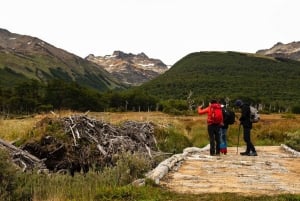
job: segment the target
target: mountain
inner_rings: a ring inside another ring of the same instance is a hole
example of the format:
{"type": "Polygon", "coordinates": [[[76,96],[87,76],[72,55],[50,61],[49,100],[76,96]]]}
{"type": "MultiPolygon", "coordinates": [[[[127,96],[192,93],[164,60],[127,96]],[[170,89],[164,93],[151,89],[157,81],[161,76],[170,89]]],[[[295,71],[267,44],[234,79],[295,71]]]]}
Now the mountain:
{"type": "Polygon", "coordinates": [[[101,91],[118,88],[123,88],[123,86],[118,82],[106,71],[101,67],[93,63],[66,51],[62,49],[57,48],[50,44],[35,37],[34,37],[12,33],[4,29],[0,29],[0,86],[13,86],[18,83],[30,79],[35,79],[41,82],[46,82],[53,79],[62,79],[66,81],[73,81],[83,86],[96,89],[101,91]]]}
{"type": "Polygon", "coordinates": [[[100,56],[95,56],[91,54],[84,58],[89,61],[93,62],[101,66],[102,66],[122,83],[129,85],[136,86],[140,85],[154,78],[168,70],[168,67],[162,61],[157,59],[149,58],[146,54],[142,53],[136,55],[130,53],[128,54],[121,51],[114,51],[112,55],[100,56]]]}
{"type": "Polygon", "coordinates": [[[199,101],[208,99],[212,97],[227,97],[232,100],[236,98],[246,98],[257,101],[295,103],[300,99],[300,61],[277,59],[270,57],[253,54],[234,52],[195,52],[184,57],[173,65],[168,71],[154,79],[140,86],[138,89],[145,91],[151,95],[155,95],[162,99],[179,99],[186,100],[191,90],[193,93],[193,97],[199,101]]]}
{"type": "Polygon", "coordinates": [[[284,44],[279,42],[276,44],[271,48],[269,49],[260,50],[255,53],[257,54],[271,56],[276,58],[289,59],[300,61],[300,42],[293,42],[286,44],[284,44]]]}

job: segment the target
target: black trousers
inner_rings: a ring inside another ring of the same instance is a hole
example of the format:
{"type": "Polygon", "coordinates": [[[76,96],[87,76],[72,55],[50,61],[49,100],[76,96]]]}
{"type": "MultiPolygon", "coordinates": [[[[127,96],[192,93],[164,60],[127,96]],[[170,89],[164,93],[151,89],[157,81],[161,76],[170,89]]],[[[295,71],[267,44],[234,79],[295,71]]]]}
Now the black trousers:
{"type": "Polygon", "coordinates": [[[246,144],[246,152],[249,153],[250,151],[255,152],[256,152],[254,145],[252,144],[250,134],[251,130],[252,129],[248,128],[243,127],[243,134],[244,140],[246,144]]]}
{"type": "Polygon", "coordinates": [[[216,124],[210,124],[212,125],[208,125],[208,130],[210,145],[210,155],[220,154],[220,134],[219,132],[220,126],[216,124]]]}

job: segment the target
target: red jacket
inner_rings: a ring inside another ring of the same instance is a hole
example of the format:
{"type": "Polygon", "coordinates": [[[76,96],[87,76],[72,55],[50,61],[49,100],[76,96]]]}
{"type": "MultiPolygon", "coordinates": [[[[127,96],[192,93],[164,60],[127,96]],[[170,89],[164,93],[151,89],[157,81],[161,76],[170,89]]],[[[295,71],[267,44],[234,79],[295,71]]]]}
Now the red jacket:
{"type": "MultiPolygon", "coordinates": [[[[220,105],[218,103],[214,103],[212,104],[211,104],[207,107],[203,109],[199,106],[198,109],[198,113],[199,115],[207,113],[208,114],[207,117],[207,121],[208,125],[211,125],[212,123],[212,114],[211,105],[216,104],[220,105]]],[[[223,123],[223,119],[222,117],[222,121],[223,123]]]]}

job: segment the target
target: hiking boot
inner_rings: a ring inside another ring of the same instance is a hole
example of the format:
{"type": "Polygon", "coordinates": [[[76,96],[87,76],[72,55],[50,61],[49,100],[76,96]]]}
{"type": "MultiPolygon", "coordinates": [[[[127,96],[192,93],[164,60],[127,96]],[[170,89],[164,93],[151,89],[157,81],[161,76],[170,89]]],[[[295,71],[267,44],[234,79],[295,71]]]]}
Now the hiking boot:
{"type": "Polygon", "coordinates": [[[249,152],[241,152],[240,155],[246,156],[250,154],[249,152]]]}
{"type": "Polygon", "coordinates": [[[257,156],[257,153],[255,152],[251,152],[247,155],[250,156],[257,156]]]}

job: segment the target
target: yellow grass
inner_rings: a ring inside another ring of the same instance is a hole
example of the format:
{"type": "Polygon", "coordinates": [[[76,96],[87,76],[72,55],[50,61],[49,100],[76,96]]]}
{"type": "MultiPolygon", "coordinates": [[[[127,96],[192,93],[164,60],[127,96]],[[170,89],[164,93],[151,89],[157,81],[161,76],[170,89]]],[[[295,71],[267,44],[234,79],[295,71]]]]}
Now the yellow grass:
{"type": "Polygon", "coordinates": [[[26,118],[28,119],[15,120],[17,119],[7,120],[0,120],[0,138],[1,138],[8,141],[14,141],[20,138],[28,133],[34,126],[37,120],[34,118],[26,118]]]}
{"type": "MultiPolygon", "coordinates": [[[[197,138],[206,139],[207,137],[206,122],[206,115],[198,116],[200,115],[190,116],[175,116],[166,114],[159,112],[134,112],[114,113],[102,112],[98,113],[94,112],[89,112],[88,116],[96,119],[105,121],[114,124],[118,124],[127,120],[146,122],[152,122],[162,128],[174,128],[176,131],[185,135],[194,142],[196,142],[197,138]]],[[[61,111],[59,112],[51,113],[44,115],[38,115],[24,119],[0,120],[0,138],[9,141],[14,141],[21,138],[33,129],[37,122],[47,116],[52,117],[60,117],[69,116],[77,113],[70,111],[61,111]]],[[[283,114],[272,114],[270,115],[261,115],[261,120],[259,123],[253,124],[253,129],[252,131],[254,140],[264,135],[269,135],[275,132],[277,133],[294,132],[300,129],[300,116],[296,114],[295,118],[283,118],[283,114]]],[[[235,137],[238,131],[238,123],[230,126],[228,133],[235,137]]],[[[202,143],[204,142],[197,142],[196,144],[202,143]]],[[[236,117],[240,117],[238,113],[236,117]]],[[[82,112],[77,114],[83,114],[82,112]]]]}

